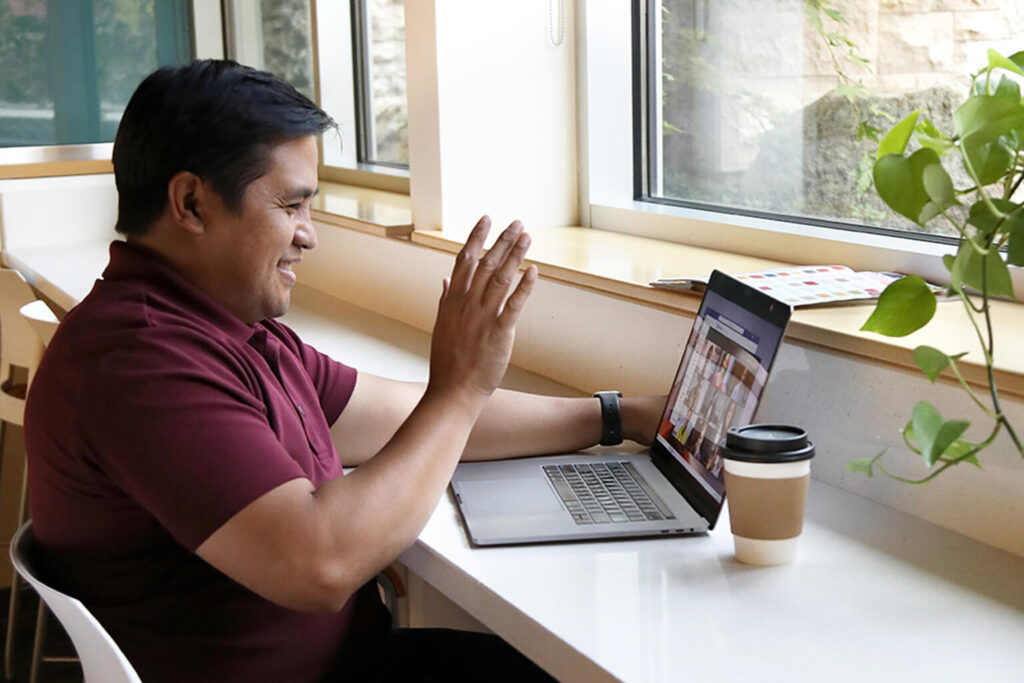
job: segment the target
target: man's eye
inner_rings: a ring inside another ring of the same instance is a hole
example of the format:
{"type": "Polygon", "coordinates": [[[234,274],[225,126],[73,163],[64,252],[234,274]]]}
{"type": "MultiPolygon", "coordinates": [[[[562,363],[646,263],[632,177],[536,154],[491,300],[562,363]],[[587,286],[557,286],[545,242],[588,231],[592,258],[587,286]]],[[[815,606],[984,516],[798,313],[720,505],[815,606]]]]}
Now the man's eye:
{"type": "Polygon", "coordinates": [[[301,209],[302,205],[302,202],[295,202],[297,203],[288,204],[286,208],[297,211],[301,209]]]}

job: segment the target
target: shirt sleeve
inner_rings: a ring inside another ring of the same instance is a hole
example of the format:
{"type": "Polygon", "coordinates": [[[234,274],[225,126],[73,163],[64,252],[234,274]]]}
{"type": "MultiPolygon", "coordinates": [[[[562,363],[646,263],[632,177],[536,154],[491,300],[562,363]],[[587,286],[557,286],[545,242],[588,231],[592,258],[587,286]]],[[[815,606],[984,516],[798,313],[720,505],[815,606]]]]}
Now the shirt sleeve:
{"type": "Polygon", "coordinates": [[[265,321],[264,324],[271,333],[276,335],[288,348],[300,358],[316,390],[328,425],[333,425],[345,408],[353,393],[357,377],[356,369],[339,362],[302,341],[295,331],[278,321],[265,321]]]}
{"type": "Polygon", "coordinates": [[[190,329],[163,331],[150,328],[105,354],[92,374],[93,381],[111,383],[93,394],[110,398],[103,401],[82,401],[77,413],[86,456],[189,550],[194,550],[217,529],[252,501],[287,481],[307,476],[278,440],[269,425],[256,378],[239,351],[190,329]]]}

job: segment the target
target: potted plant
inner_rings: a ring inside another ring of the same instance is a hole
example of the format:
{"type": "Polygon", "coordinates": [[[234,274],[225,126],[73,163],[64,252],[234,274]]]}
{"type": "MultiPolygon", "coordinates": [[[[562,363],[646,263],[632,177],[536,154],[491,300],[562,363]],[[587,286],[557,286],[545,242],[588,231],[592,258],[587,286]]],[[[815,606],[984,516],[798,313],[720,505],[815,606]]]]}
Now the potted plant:
{"type": "MultiPolygon", "coordinates": [[[[921,456],[931,472],[923,478],[911,479],[893,474],[883,467],[884,452],[848,463],[848,469],[872,474],[876,471],[906,483],[924,483],[964,461],[980,467],[978,456],[1004,430],[1024,458],[1021,439],[1003,410],[994,373],[995,348],[990,303],[993,297],[1014,298],[1008,265],[1024,266],[1024,205],[1017,191],[1024,180],[1024,109],[1017,77],[1024,79],[1024,51],[1007,58],[990,49],[987,65],[974,75],[968,97],[954,113],[952,134],[945,134],[916,110],[901,120],[881,139],[873,168],[873,183],[880,197],[892,210],[923,226],[943,222],[956,229],[960,239],[956,253],[942,258],[950,274],[949,295],[959,298],[975,330],[987,370],[987,392],[980,395],[963,377],[956,362],[967,352],[948,354],[930,346],[918,346],[913,353],[915,362],[932,383],[946,370],[954,375],[971,400],[993,425],[985,439],[970,442],[963,435],[971,422],[964,419],[946,419],[929,401],[917,401],[902,434],[907,447],[921,456]],[[944,163],[961,166],[966,187],[956,187],[944,163]],[[917,142],[917,149],[907,154],[911,139],[917,142]]],[[[936,310],[936,297],[924,279],[908,276],[891,283],[881,295],[873,312],[861,329],[891,336],[905,336],[929,323],[936,310]]]]}

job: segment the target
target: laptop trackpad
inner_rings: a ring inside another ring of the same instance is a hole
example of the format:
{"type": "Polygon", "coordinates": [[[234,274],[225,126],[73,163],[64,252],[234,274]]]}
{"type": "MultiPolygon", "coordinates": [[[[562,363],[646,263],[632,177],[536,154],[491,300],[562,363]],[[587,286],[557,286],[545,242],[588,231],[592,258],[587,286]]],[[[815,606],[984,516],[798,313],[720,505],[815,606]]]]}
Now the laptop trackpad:
{"type": "Polygon", "coordinates": [[[463,480],[459,485],[463,503],[466,508],[480,513],[505,515],[512,514],[517,516],[557,512],[563,509],[555,494],[545,480],[534,479],[507,479],[503,480],[463,480]]]}

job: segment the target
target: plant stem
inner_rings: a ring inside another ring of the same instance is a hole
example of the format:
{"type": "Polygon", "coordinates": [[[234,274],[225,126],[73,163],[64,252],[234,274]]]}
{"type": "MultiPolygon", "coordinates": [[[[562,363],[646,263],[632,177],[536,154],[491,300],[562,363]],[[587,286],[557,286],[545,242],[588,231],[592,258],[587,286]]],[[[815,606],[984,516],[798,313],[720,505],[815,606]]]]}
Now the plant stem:
{"type": "MultiPolygon", "coordinates": [[[[960,295],[966,306],[969,318],[977,334],[985,355],[989,388],[996,417],[997,431],[1000,425],[1005,425],[1012,441],[1023,457],[1024,447],[1012,426],[1001,409],[994,373],[994,345],[990,309],[988,300],[987,269],[982,268],[982,286],[983,304],[980,310],[974,308],[965,294],[961,290],[960,295]],[[971,310],[977,310],[985,316],[986,325],[989,341],[985,341],[971,310]]],[[[998,210],[985,191],[962,145],[958,146],[966,169],[978,188],[979,193],[994,215],[1003,217],[1004,222],[1009,216],[998,210]]],[[[983,258],[987,258],[987,254],[998,234],[993,231],[993,235],[989,238],[983,258]]],[[[1014,185],[1014,191],[1020,184],[1022,175],[1014,185]]],[[[997,250],[993,257],[1000,258],[997,250]]]]}
{"type": "Polygon", "coordinates": [[[942,461],[942,465],[923,479],[911,479],[890,473],[881,463],[880,456],[875,461],[880,472],[887,477],[903,483],[918,485],[924,484],[932,480],[948,469],[972,457],[989,446],[995,439],[1004,423],[997,422],[992,432],[984,441],[974,444],[970,450],[960,456],[942,461]]]}
{"type": "Polygon", "coordinates": [[[999,420],[999,415],[991,410],[980,399],[967,382],[952,359],[950,359],[950,366],[954,374],[957,378],[963,389],[967,392],[970,397],[987,416],[994,420],[999,420]]]}
{"type": "Polygon", "coordinates": [[[969,240],[970,238],[966,231],[966,225],[962,225],[955,220],[948,212],[948,209],[942,209],[941,214],[957,231],[959,233],[962,240],[969,240]]]}
{"type": "Polygon", "coordinates": [[[941,467],[926,477],[918,480],[911,479],[890,473],[879,461],[876,465],[882,474],[891,479],[907,484],[920,485],[929,482],[951,466],[955,463],[945,461],[941,467]]]}
{"type": "Polygon", "coordinates": [[[984,189],[978,175],[975,171],[961,141],[957,145],[965,168],[977,187],[979,193],[985,203],[995,216],[1005,216],[995,205],[984,189]]]}
{"type": "Polygon", "coordinates": [[[975,309],[966,294],[962,289],[958,292],[968,313],[968,317],[971,323],[974,328],[980,344],[985,355],[986,364],[991,366],[991,359],[988,353],[988,346],[976,321],[972,312],[984,313],[984,307],[981,309],[975,309]]]}
{"type": "Polygon", "coordinates": [[[1000,421],[1006,428],[1008,434],[1022,457],[1024,457],[1024,446],[1010,423],[1005,416],[1000,411],[1000,421]]]}
{"type": "MultiPolygon", "coordinates": [[[[1024,180],[1024,174],[1018,174],[1015,181],[1012,172],[1007,178],[1006,188],[1010,188],[1004,192],[1004,199],[1009,200],[1020,185],[1022,180],[1024,180]]],[[[1020,163],[1021,157],[1020,152],[1017,152],[1014,166],[1020,163]]]]}
{"type": "MultiPolygon", "coordinates": [[[[983,290],[984,306],[984,312],[989,340],[989,344],[986,350],[987,374],[990,392],[996,416],[997,423],[1005,426],[1010,437],[1019,452],[1024,456],[1024,447],[1012,426],[1001,409],[1000,401],[994,373],[994,340],[987,288],[985,286],[983,290]]],[[[985,283],[985,272],[983,269],[983,286],[985,283]]],[[[998,253],[994,256],[999,259],[998,253]]]]}
{"type": "Polygon", "coordinates": [[[1010,191],[1006,194],[1005,199],[1009,200],[1024,180],[1024,173],[1020,173],[1017,177],[1010,191]]]}

